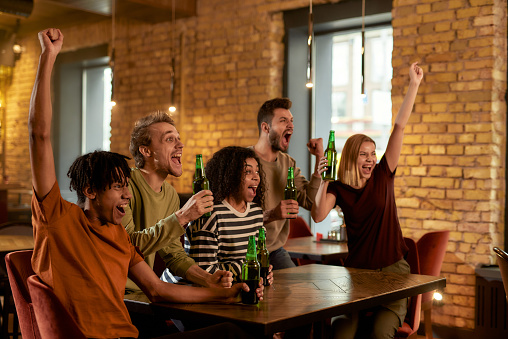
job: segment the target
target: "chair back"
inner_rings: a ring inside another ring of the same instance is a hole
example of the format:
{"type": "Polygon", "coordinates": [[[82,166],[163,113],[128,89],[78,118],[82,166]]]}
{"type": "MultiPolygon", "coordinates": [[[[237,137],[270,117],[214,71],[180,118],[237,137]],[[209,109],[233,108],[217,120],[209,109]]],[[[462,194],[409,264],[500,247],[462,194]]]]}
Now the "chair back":
{"type": "Polygon", "coordinates": [[[300,237],[311,236],[313,235],[309,226],[307,222],[306,222],[304,218],[298,215],[296,219],[290,219],[290,229],[288,238],[296,238],[300,237]]]}
{"type": "Polygon", "coordinates": [[[41,337],[37,323],[30,294],[28,289],[27,280],[28,277],[34,274],[31,264],[32,250],[27,250],[23,251],[20,251],[8,253],[5,258],[9,281],[19,321],[21,332],[23,339],[40,339],[41,337]]]}
{"type": "Polygon", "coordinates": [[[497,256],[497,260],[500,270],[504,287],[506,295],[507,300],[508,302],[508,253],[504,251],[497,247],[493,247],[495,248],[493,249],[497,256]]]}
{"type": "MultiPolygon", "coordinates": [[[[435,231],[424,234],[417,242],[418,251],[420,263],[420,274],[424,275],[439,276],[444,258],[449,237],[449,230],[443,231],[435,231]]],[[[423,304],[432,300],[433,292],[423,293],[422,300],[423,304]]]]}
{"type": "MultiPolygon", "coordinates": [[[[397,332],[394,338],[407,338],[412,335],[416,333],[419,327],[421,310],[422,294],[410,298],[406,315],[404,322],[397,332]]],[[[411,274],[420,274],[419,255],[417,246],[414,240],[406,237],[405,236],[404,240],[409,250],[407,255],[406,260],[410,266],[410,270],[411,274]]]]}
{"type": "Polygon", "coordinates": [[[43,283],[37,275],[32,275],[27,280],[30,293],[32,297],[33,304],[42,339],[65,339],[70,338],[77,339],[86,338],[79,328],[76,322],[54,293],[52,289],[43,283]]]}

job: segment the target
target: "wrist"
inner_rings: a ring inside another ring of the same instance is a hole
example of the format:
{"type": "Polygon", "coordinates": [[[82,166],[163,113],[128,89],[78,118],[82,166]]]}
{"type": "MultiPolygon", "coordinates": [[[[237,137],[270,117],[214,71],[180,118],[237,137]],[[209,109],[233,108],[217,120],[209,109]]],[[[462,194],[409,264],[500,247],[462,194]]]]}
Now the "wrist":
{"type": "Polygon", "coordinates": [[[180,225],[183,226],[187,225],[191,220],[184,215],[184,214],[181,210],[177,210],[179,211],[175,212],[175,215],[180,225]]]}

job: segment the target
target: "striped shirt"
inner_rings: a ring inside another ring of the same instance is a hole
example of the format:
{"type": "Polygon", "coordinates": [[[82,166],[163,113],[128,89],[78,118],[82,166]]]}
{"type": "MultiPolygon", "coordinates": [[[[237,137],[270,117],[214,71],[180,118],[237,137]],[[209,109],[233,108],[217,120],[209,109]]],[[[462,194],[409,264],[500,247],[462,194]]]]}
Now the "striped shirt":
{"type": "Polygon", "coordinates": [[[257,239],[260,227],[263,227],[263,212],[259,204],[248,202],[245,212],[240,213],[224,200],[221,204],[214,205],[212,215],[207,219],[199,219],[190,226],[187,230],[191,244],[190,255],[201,268],[212,274],[218,270],[226,270],[233,273],[233,278],[238,281],[240,278],[241,268],[246,256],[249,236],[254,235],[257,239]]]}

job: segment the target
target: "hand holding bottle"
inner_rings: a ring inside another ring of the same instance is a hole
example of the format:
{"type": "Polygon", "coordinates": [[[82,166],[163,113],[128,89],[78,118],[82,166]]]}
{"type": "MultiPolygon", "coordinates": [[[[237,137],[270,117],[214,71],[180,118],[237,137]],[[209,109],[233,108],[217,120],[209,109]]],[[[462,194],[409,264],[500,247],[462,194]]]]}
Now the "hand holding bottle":
{"type": "Polygon", "coordinates": [[[207,190],[203,190],[192,196],[191,197],[180,210],[175,213],[181,225],[185,225],[201,217],[203,214],[213,212],[213,196],[211,191],[207,190]]]}

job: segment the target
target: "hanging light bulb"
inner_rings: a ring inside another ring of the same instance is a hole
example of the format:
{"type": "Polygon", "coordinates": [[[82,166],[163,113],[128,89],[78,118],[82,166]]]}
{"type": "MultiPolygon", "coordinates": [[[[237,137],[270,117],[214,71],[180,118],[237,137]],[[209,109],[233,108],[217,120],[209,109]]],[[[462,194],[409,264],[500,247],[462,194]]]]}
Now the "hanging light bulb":
{"type": "Polygon", "coordinates": [[[362,0],[362,26],[361,37],[362,41],[361,58],[361,96],[364,101],[366,99],[365,86],[365,0],[362,0]]]}
{"type": "Polygon", "coordinates": [[[112,48],[110,61],[111,75],[111,99],[110,104],[111,108],[115,106],[116,106],[116,102],[114,99],[114,88],[115,90],[114,82],[115,84],[114,77],[115,55],[115,40],[116,36],[115,32],[116,6],[116,0],[112,0],[112,48]]]}
{"type": "Polygon", "coordinates": [[[175,68],[175,60],[174,56],[175,48],[175,42],[174,37],[176,25],[175,23],[176,19],[175,14],[175,0],[172,0],[172,32],[171,37],[172,41],[171,56],[171,62],[170,77],[171,75],[170,84],[170,103],[169,112],[173,113],[176,112],[176,108],[174,104],[174,90],[175,68]]]}
{"type": "Polygon", "coordinates": [[[309,10],[308,29],[308,36],[307,43],[308,47],[307,52],[308,50],[307,56],[306,85],[306,87],[310,89],[313,88],[312,73],[312,58],[313,36],[313,21],[312,4],[312,0],[310,0],[309,10]]]}

